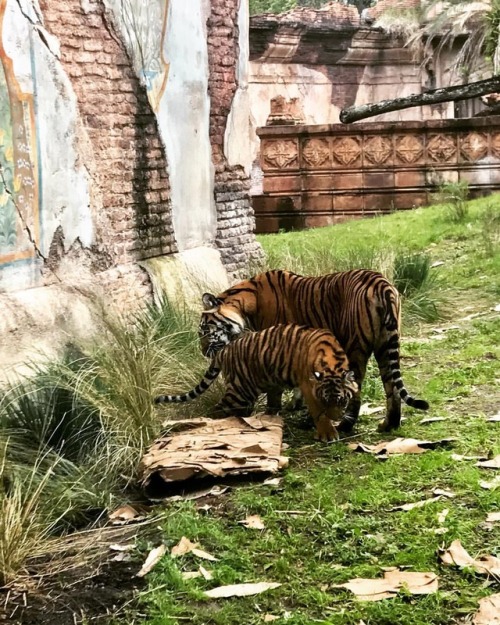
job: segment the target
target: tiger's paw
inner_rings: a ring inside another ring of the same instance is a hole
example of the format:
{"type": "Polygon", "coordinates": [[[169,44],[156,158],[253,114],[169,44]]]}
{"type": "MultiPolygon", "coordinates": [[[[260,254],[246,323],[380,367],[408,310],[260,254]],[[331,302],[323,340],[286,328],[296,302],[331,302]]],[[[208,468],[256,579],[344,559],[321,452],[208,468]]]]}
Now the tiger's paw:
{"type": "Polygon", "coordinates": [[[386,418],[379,422],[377,428],[378,432],[387,432],[396,429],[400,427],[400,421],[390,420],[386,417],[386,418]]]}
{"type": "Polygon", "coordinates": [[[339,440],[339,435],[337,430],[333,424],[329,419],[325,418],[320,420],[317,424],[316,429],[315,439],[325,443],[333,441],[339,440]]]}

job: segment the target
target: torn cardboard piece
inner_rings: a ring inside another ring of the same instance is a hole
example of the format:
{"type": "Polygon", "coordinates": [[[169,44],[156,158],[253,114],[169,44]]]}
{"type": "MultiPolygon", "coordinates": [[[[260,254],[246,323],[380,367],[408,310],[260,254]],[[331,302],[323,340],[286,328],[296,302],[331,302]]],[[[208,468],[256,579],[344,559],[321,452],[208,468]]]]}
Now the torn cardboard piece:
{"type": "Polygon", "coordinates": [[[220,478],[259,472],[266,473],[275,473],[288,465],[288,458],[281,455],[282,443],[283,419],[278,417],[259,414],[248,418],[230,417],[219,419],[200,419],[175,422],[175,431],[156,440],[142,459],[139,468],[140,483],[146,490],[153,480],[168,484],[179,482],[194,478],[215,477],[220,478]]]}

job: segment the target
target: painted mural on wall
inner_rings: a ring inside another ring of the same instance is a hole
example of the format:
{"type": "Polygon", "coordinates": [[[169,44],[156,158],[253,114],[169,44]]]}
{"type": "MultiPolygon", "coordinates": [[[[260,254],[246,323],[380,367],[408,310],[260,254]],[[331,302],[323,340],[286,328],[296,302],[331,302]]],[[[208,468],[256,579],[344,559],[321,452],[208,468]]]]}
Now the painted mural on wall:
{"type": "Polygon", "coordinates": [[[150,102],[155,112],[157,111],[168,79],[169,65],[164,56],[164,45],[167,22],[169,0],[150,0],[146,2],[134,0],[108,0],[108,5],[122,26],[122,32],[126,38],[126,42],[132,57],[136,73],[145,84],[150,102]]]}
{"type": "Polygon", "coordinates": [[[33,93],[33,84],[31,72],[26,70],[30,67],[31,44],[29,28],[24,32],[19,30],[16,37],[12,37],[6,46],[4,32],[13,33],[12,23],[16,18],[15,7],[9,6],[8,0],[0,0],[0,194],[0,268],[8,264],[35,258],[35,246],[39,240],[40,228],[39,218],[36,138],[33,93]],[[23,77],[21,85],[14,71],[14,63],[10,53],[9,47],[19,52],[22,43],[23,51],[17,61],[23,77]]]}

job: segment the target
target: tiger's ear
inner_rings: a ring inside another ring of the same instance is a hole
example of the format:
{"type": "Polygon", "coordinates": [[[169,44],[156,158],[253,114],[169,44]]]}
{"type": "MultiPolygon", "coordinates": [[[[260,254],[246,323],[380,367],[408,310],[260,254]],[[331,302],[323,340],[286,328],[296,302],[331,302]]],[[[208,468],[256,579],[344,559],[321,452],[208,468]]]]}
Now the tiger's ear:
{"type": "Polygon", "coordinates": [[[345,372],[344,376],[346,380],[347,381],[353,383],[351,382],[356,382],[356,380],[355,375],[353,371],[348,371],[346,372],[345,372]]]}
{"type": "Polygon", "coordinates": [[[202,301],[205,310],[209,310],[216,307],[223,302],[222,301],[214,295],[209,293],[204,293],[202,296],[202,301]]]}

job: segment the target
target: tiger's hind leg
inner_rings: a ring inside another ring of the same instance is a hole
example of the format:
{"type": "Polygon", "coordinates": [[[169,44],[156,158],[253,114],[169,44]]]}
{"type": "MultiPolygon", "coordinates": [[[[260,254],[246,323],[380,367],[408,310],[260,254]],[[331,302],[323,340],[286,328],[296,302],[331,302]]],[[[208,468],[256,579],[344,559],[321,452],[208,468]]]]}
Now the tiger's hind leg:
{"type": "Polygon", "coordinates": [[[359,415],[361,404],[361,387],[366,373],[367,359],[364,357],[359,357],[356,359],[350,356],[350,369],[355,373],[355,380],[358,386],[358,391],[352,397],[348,404],[344,414],[337,428],[340,431],[344,433],[350,433],[357,422],[359,415]]]}
{"type": "Polygon", "coordinates": [[[228,385],[226,389],[226,393],[214,408],[213,416],[233,416],[247,417],[251,415],[257,398],[254,394],[246,393],[244,397],[238,390],[233,387],[228,385]]]}
{"type": "Polygon", "coordinates": [[[384,388],[386,399],[386,416],[379,424],[377,429],[381,432],[399,428],[401,423],[401,399],[399,393],[394,385],[392,369],[390,362],[391,358],[397,362],[397,367],[399,370],[399,350],[396,352],[393,348],[391,356],[390,343],[386,343],[375,354],[384,388]]]}
{"type": "Polygon", "coordinates": [[[275,415],[282,410],[282,398],[283,392],[279,389],[272,389],[267,392],[267,396],[266,415],[275,415]]]}

